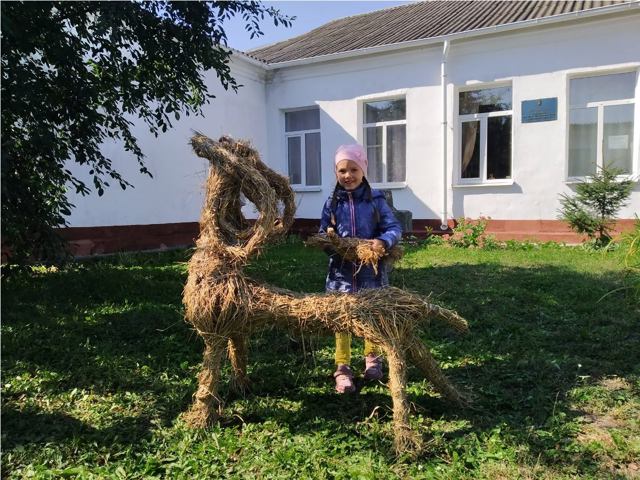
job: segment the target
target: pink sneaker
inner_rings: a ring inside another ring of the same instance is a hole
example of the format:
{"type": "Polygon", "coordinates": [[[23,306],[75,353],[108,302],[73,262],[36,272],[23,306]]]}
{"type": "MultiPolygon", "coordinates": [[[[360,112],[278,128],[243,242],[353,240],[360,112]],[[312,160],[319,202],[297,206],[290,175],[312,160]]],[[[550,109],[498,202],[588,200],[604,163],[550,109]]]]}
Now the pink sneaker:
{"type": "Polygon", "coordinates": [[[365,357],[365,363],[364,380],[369,381],[374,381],[381,380],[383,376],[383,368],[382,357],[374,354],[370,354],[365,357]]]}
{"type": "Polygon", "coordinates": [[[349,365],[339,364],[336,371],[333,375],[335,379],[335,391],[341,394],[347,393],[351,393],[355,392],[355,387],[353,378],[353,374],[349,365]]]}

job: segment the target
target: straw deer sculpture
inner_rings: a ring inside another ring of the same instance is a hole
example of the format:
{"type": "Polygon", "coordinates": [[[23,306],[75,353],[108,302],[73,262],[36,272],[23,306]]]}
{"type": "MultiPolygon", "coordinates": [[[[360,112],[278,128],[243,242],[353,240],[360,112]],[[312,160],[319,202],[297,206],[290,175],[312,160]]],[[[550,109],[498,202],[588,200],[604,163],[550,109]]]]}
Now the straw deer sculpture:
{"type": "Polygon", "coordinates": [[[247,341],[252,332],[276,325],[295,331],[330,334],[334,332],[347,331],[376,343],[385,352],[389,367],[389,385],[393,406],[394,445],[397,452],[404,452],[417,445],[418,438],[409,426],[409,405],[406,392],[407,366],[411,361],[444,397],[455,404],[463,404],[461,396],[445,377],[428,349],[418,336],[419,330],[432,318],[439,318],[460,332],[467,332],[467,322],[455,313],[428,302],[420,296],[392,287],[362,291],[356,294],[303,294],[259,283],[243,275],[243,266],[269,241],[285,235],[293,221],[295,212],[294,195],[287,179],[268,168],[248,142],[222,137],[216,142],[197,132],[190,141],[196,154],[210,162],[205,201],[200,221],[200,233],[194,253],[188,264],[188,278],[184,291],[185,318],[203,339],[205,346],[203,364],[192,406],[183,416],[188,425],[202,428],[219,419],[223,404],[218,391],[222,360],[227,352],[231,363],[232,385],[242,390],[247,386],[247,341]],[[259,217],[251,223],[242,215],[242,195],[254,204],[259,217]]]}

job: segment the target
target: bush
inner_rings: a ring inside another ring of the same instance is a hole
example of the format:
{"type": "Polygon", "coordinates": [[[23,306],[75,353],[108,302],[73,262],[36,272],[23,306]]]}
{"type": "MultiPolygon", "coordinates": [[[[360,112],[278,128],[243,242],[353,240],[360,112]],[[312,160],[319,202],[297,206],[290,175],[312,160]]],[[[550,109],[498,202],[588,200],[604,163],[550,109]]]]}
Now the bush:
{"type": "Polygon", "coordinates": [[[615,220],[615,215],[620,208],[625,205],[634,185],[631,180],[617,180],[622,171],[612,168],[601,168],[598,172],[576,186],[576,196],[562,194],[560,201],[562,206],[560,210],[561,218],[569,223],[570,227],[578,233],[587,235],[593,247],[600,248],[607,246],[611,241],[611,233],[615,220]]]}
{"type": "Polygon", "coordinates": [[[438,235],[433,233],[433,227],[426,227],[426,231],[427,235],[425,239],[421,242],[423,246],[438,245],[444,245],[446,242],[442,235],[438,235]]]}
{"type": "Polygon", "coordinates": [[[453,246],[465,248],[476,247],[480,247],[482,246],[481,242],[487,226],[488,218],[482,217],[475,221],[464,218],[460,218],[457,220],[457,224],[453,229],[453,233],[448,240],[449,244],[453,246]]]}
{"type": "Polygon", "coordinates": [[[505,243],[497,240],[494,235],[488,234],[490,235],[483,235],[481,238],[481,246],[483,249],[492,250],[502,249],[505,248],[505,243]]]}

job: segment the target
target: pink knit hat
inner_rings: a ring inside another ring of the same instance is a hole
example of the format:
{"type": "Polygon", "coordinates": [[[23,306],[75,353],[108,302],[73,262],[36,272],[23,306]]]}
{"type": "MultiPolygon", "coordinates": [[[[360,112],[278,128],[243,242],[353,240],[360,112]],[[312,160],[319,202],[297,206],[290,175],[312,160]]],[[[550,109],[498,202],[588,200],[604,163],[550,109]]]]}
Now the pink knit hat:
{"type": "Polygon", "coordinates": [[[366,151],[364,147],[358,144],[351,144],[347,145],[343,145],[339,146],[335,154],[335,166],[342,160],[352,160],[362,169],[365,175],[367,174],[368,161],[366,151]]]}

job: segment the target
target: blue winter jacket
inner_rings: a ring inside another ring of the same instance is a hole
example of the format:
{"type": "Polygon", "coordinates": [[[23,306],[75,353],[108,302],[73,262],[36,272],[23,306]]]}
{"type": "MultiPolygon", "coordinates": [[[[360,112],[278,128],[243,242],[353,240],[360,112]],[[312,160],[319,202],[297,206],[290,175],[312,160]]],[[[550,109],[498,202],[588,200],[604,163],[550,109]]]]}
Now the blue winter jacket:
{"type": "MultiPolygon", "coordinates": [[[[363,239],[379,239],[384,242],[387,250],[397,244],[401,238],[402,232],[400,224],[395,217],[382,192],[372,188],[370,200],[366,185],[362,184],[351,193],[338,186],[337,195],[337,202],[333,213],[335,217],[335,231],[341,237],[355,237],[363,239]]],[[[333,251],[329,251],[329,269],[326,281],[326,291],[356,292],[364,288],[376,288],[388,285],[388,273],[383,262],[379,263],[377,276],[372,267],[366,265],[360,266],[344,259],[333,251]]],[[[320,233],[325,233],[331,225],[332,198],[328,198],[322,211],[320,233]]]]}

